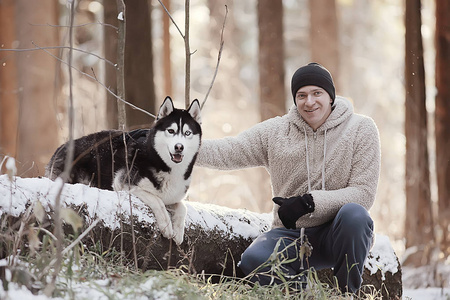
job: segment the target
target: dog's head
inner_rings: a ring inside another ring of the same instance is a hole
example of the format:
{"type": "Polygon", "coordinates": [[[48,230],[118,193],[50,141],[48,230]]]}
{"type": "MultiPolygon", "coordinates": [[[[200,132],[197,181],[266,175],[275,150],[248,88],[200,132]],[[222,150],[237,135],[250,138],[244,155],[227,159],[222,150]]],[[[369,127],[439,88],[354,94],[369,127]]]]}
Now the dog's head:
{"type": "Polygon", "coordinates": [[[199,102],[196,98],[191,104],[187,110],[174,108],[173,102],[170,97],[166,97],[159,110],[158,116],[154,127],[155,131],[154,142],[154,146],[161,158],[169,165],[174,163],[179,164],[184,162],[189,164],[196,156],[200,146],[202,133],[200,123],[201,125],[200,106],[199,102]]]}

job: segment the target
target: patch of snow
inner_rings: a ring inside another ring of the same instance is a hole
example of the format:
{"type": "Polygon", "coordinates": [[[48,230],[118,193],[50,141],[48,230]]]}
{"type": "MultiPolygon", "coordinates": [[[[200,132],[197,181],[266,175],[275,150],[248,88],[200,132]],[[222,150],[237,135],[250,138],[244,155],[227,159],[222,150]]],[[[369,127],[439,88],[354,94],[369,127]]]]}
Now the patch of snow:
{"type": "Polygon", "coordinates": [[[16,163],[15,159],[12,157],[8,157],[7,161],[5,166],[7,170],[8,170],[11,175],[11,176],[15,176],[17,172],[16,163]]]}
{"type": "Polygon", "coordinates": [[[43,295],[33,295],[31,291],[30,291],[24,286],[19,286],[18,284],[11,282],[9,282],[8,287],[8,291],[5,291],[2,284],[0,284],[0,299],[7,300],[21,299],[22,300],[51,300],[49,299],[55,300],[60,299],[62,298],[48,298],[47,296],[43,295]]]}
{"type": "MultiPolygon", "coordinates": [[[[99,219],[104,222],[105,226],[115,229],[120,227],[120,223],[117,217],[117,213],[121,212],[129,216],[130,214],[130,200],[133,207],[133,215],[137,217],[139,221],[150,223],[154,223],[155,220],[152,214],[148,214],[148,207],[136,197],[130,195],[126,192],[116,192],[94,188],[88,186],[83,184],[64,184],[61,196],[61,202],[63,206],[83,206],[86,210],[90,219],[99,219]]],[[[55,203],[56,198],[62,182],[55,182],[47,178],[24,178],[17,177],[11,182],[6,175],[0,175],[0,216],[5,212],[13,216],[18,216],[25,211],[26,206],[39,200],[47,213],[55,203]]]]}
{"type": "Polygon", "coordinates": [[[375,243],[371,251],[372,256],[367,259],[365,263],[365,268],[370,270],[371,274],[375,274],[379,270],[381,270],[382,280],[385,280],[385,273],[389,271],[393,274],[398,273],[398,261],[395,253],[393,249],[388,236],[380,234],[376,235],[375,243]]]}
{"type": "Polygon", "coordinates": [[[426,265],[417,267],[406,266],[402,267],[402,278],[403,286],[407,289],[418,289],[432,287],[439,287],[450,288],[450,262],[441,262],[430,265],[426,265]]]}
{"type": "Polygon", "coordinates": [[[123,12],[120,12],[117,17],[118,20],[123,21],[124,19],[123,12]]]}
{"type": "Polygon", "coordinates": [[[264,231],[269,230],[272,222],[272,213],[261,214],[242,209],[233,209],[212,204],[206,204],[195,202],[186,202],[188,212],[186,220],[186,226],[197,224],[205,228],[214,229],[218,229],[225,232],[230,236],[241,236],[244,238],[254,239],[264,231]]]}
{"type": "Polygon", "coordinates": [[[422,289],[405,289],[403,293],[403,299],[405,300],[409,299],[416,300],[424,300],[422,299],[431,300],[446,300],[450,299],[450,288],[440,289],[442,288],[424,288],[422,289]]]}
{"type": "MultiPolygon", "coordinates": [[[[116,214],[121,213],[130,217],[130,200],[133,208],[133,214],[139,221],[151,224],[155,223],[155,218],[147,206],[136,197],[124,191],[117,192],[93,188],[83,184],[64,184],[60,181],[53,181],[47,178],[25,178],[15,177],[11,183],[6,175],[1,175],[0,180],[0,217],[5,211],[14,216],[18,216],[25,211],[27,205],[39,201],[47,212],[54,206],[56,197],[62,187],[61,202],[63,206],[73,205],[84,208],[91,220],[99,218],[106,226],[112,229],[120,228],[120,224],[116,214]]],[[[254,239],[263,231],[269,230],[272,219],[272,213],[260,214],[241,209],[232,209],[216,205],[185,201],[188,212],[185,223],[186,227],[197,224],[206,229],[218,229],[228,235],[254,239]]]]}

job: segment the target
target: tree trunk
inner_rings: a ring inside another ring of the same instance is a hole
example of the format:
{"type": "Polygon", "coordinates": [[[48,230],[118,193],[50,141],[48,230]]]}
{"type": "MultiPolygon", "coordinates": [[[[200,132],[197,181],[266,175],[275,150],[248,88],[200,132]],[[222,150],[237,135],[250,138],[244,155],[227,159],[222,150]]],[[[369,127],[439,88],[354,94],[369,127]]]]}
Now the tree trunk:
{"type": "MultiPolygon", "coordinates": [[[[173,97],[172,76],[171,67],[172,69],[171,58],[171,40],[170,29],[171,21],[168,14],[164,10],[162,15],[163,23],[163,62],[164,84],[164,88],[165,96],[169,96],[173,97]]],[[[162,0],[163,4],[170,13],[171,0],[162,0]]]]}
{"type": "Polygon", "coordinates": [[[405,25],[406,29],[405,42],[405,87],[406,91],[405,114],[406,160],[405,182],[406,186],[406,219],[405,226],[406,248],[417,247],[417,251],[406,260],[405,264],[421,265],[429,263],[430,257],[430,247],[434,239],[431,204],[427,139],[427,113],[425,103],[425,81],[421,27],[421,5],[420,0],[406,1],[405,25]]]}
{"type": "MultiPolygon", "coordinates": [[[[16,54],[13,52],[0,51],[0,162],[3,155],[16,157],[17,149],[18,111],[17,86],[17,69],[16,54]]],[[[1,48],[13,49],[15,46],[15,22],[14,18],[15,14],[15,0],[0,1],[0,34],[1,48]]]]}
{"type": "Polygon", "coordinates": [[[259,36],[258,34],[259,52],[259,79],[260,101],[260,109],[261,119],[264,120],[276,116],[283,115],[286,111],[285,106],[284,63],[283,15],[283,4],[281,0],[258,0],[257,8],[259,36]]]}
{"type": "MultiPolygon", "coordinates": [[[[24,52],[2,52],[2,57],[6,57],[6,66],[1,68],[2,90],[6,93],[2,96],[2,114],[7,113],[8,117],[2,120],[2,131],[8,131],[7,136],[2,133],[2,147],[7,144],[9,154],[15,154],[18,165],[18,173],[27,176],[43,175],[45,165],[58,144],[58,130],[56,104],[60,91],[55,75],[58,61],[43,50],[24,52]],[[3,111],[3,105],[7,105],[7,111],[3,111]],[[5,67],[11,67],[11,73],[5,67]],[[8,141],[3,141],[5,137],[8,141]]],[[[2,3],[2,14],[10,14],[4,17],[12,23],[6,26],[1,26],[2,38],[6,38],[0,43],[13,47],[13,43],[19,48],[35,48],[31,41],[41,47],[59,45],[58,30],[49,26],[37,26],[37,24],[58,24],[57,1],[53,0],[37,1],[18,0],[2,3]]],[[[47,50],[55,55],[57,51],[47,50]]]]}
{"type": "Polygon", "coordinates": [[[437,92],[436,97],[435,120],[436,148],[436,164],[438,191],[439,214],[438,216],[441,230],[443,234],[442,246],[441,249],[444,253],[444,257],[450,256],[450,154],[450,72],[450,9],[450,3],[446,0],[436,0],[436,7],[436,84],[437,92]]]}
{"type": "MultiPolygon", "coordinates": [[[[128,20],[126,27],[125,66],[125,100],[151,113],[155,114],[155,88],[153,78],[153,56],[151,36],[151,23],[150,6],[148,0],[125,0],[126,12],[126,20],[128,20]]],[[[153,118],[128,106],[126,108],[127,124],[129,128],[153,123],[153,118]]]]}
{"type": "Polygon", "coordinates": [[[334,77],[335,84],[338,88],[339,72],[339,48],[338,25],[336,6],[335,0],[309,0],[310,20],[310,35],[311,61],[319,63],[326,67],[334,77]]]}
{"type": "MultiPolygon", "coordinates": [[[[138,238],[135,244],[138,258],[138,266],[143,270],[153,269],[162,270],[172,267],[186,266],[189,272],[198,274],[203,272],[207,275],[220,275],[242,277],[242,273],[236,265],[239,261],[242,253],[259,234],[270,229],[272,218],[272,214],[261,214],[242,209],[232,209],[215,205],[187,202],[187,215],[185,223],[185,238],[179,248],[160,235],[153,215],[149,208],[136,198],[126,194],[92,188],[79,184],[74,185],[66,184],[63,190],[61,201],[66,207],[70,207],[84,218],[85,228],[96,219],[101,220],[82,242],[89,247],[95,245],[98,251],[115,250],[126,255],[129,259],[133,260],[133,244],[131,235],[130,202],[133,210],[134,230],[138,238]]],[[[47,229],[51,230],[53,214],[51,207],[59,185],[46,178],[23,179],[16,177],[12,183],[4,174],[0,179],[0,224],[7,222],[6,230],[14,230],[14,224],[27,213],[27,207],[37,207],[33,204],[39,200],[46,212],[45,223],[49,224],[47,229]]],[[[377,236],[375,244],[366,262],[363,277],[364,285],[371,285],[389,299],[400,299],[402,294],[401,269],[395,254],[386,236],[377,236]]],[[[331,278],[331,270],[318,271],[320,280],[329,282],[331,278]]],[[[9,249],[0,243],[0,259],[10,253],[1,252],[9,249]]],[[[20,249],[22,255],[27,252],[25,242],[20,249]]],[[[30,226],[35,226],[33,217],[31,220],[30,226]]],[[[66,226],[65,230],[70,234],[70,228],[66,226]]]]}
{"type": "MultiPolygon", "coordinates": [[[[104,46],[105,58],[110,61],[117,63],[117,38],[118,32],[112,28],[108,27],[104,27],[104,46]]],[[[118,129],[118,112],[117,99],[109,93],[106,93],[106,109],[107,127],[111,129],[118,129]]],[[[118,13],[117,6],[115,1],[103,1],[104,13],[104,23],[118,27],[118,20],[117,22],[118,13]]],[[[109,64],[105,63],[105,85],[115,94],[117,94],[117,69],[109,64]]]]}

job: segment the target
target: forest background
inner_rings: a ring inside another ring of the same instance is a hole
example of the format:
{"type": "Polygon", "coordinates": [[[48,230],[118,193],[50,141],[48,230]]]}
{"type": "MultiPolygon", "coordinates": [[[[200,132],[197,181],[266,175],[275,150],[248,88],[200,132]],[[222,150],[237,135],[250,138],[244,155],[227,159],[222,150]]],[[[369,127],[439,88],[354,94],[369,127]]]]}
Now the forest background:
{"type": "MultiPolygon", "coordinates": [[[[375,221],[375,231],[389,236],[398,255],[406,260],[411,254],[418,254],[411,261],[415,266],[438,261],[449,263],[448,258],[448,226],[439,226],[440,202],[449,206],[448,191],[442,201],[438,195],[434,122],[436,97],[435,63],[436,3],[446,1],[356,0],[304,0],[266,1],[199,0],[190,2],[190,46],[191,50],[190,99],[204,99],[215,73],[219,51],[221,58],[214,85],[202,112],[204,139],[215,138],[236,134],[268,117],[284,114],[293,105],[289,80],[297,68],[311,61],[321,62],[333,73],[338,94],[352,99],[356,112],[373,117],[380,131],[382,154],[382,168],[377,198],[371,213],[375,221]],[[408,180],[408,144],[404,129],[408,127],[408,85],[411,76],[424,79],[422,116],[425,120],[425,143],[421,139],[424,149],[412,151],[423,153],[422,165],[410,160],[413,171],[425,168],[425,180],[408,180]],[[405,76],[408,65],[405,38],[410,23],[405,22],[406,8],[415,6],[412,11],[419,14],[419,33],[424,52],[416,53],[418,66],[423,58],[423,74],[412,72],[405,76]],[[407,199],[408,189],[425,184],[425,197],[407,199]],[[226,14],[226,21],[223,34],[224,47],[220,53],[221,34],[226,14]]],[[[68,13],[65,0],[0,0],[0,161],[5,156],[15,157],[18,164],[18,176],[29,177],[43,175],[45,165],[57,146],[68,140],[67,119],[67,99],[72,92],[75,106],[75,137],[109,128],[118,128],[116,90],[117,37],[118,15],[116,1],[76,0],[74,51],[72,85],[64,62],[68,59],[68,13]]],[[[173,97],[176,107],[185,106],[185,44],[178,28],[170,22],[159,1],[127,0],[126,5],[127,34],[125,60],[125,99],[154,114],[166,95],[173,97]]],[[[258,212],[271,212],[272,206],[269,176],[261,168],[226,172],[196,168],[189,195],[190,201],[218,204],[233,208],[245,208],[258,212]]],[[[185,17],[184,0],[164,1],[175,22],[183,32],[185,17]]],[[[131,129],[152,123],[153,119],[138,111],[127,108],[127,128],[131,129]]]]}

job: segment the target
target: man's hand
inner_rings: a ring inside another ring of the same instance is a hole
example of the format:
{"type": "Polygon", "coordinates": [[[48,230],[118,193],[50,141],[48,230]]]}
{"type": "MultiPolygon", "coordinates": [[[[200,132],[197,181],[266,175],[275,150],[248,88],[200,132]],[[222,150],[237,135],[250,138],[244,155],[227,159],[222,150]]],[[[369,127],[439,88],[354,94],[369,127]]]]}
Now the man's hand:
{"type": "Polygon", "coordinates": [[[306,195],[287,198],[277,197],[273,198],[273,201],[280,206],[278,213],[279,217],[283,224],[287,229],[296,229],[296,221],[302,216],[306,214],[314,211],[315,205],[311,194],[304,194],[306,195]]]}

